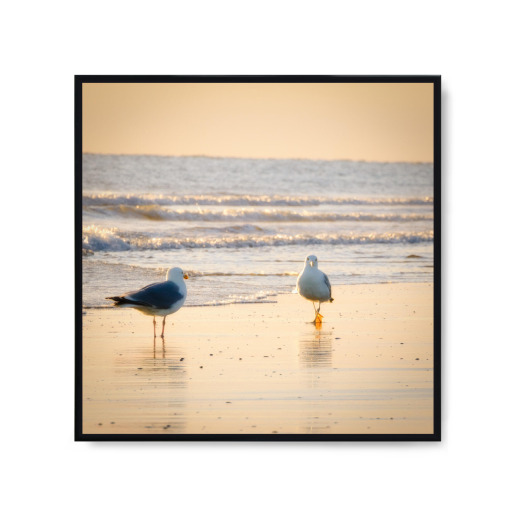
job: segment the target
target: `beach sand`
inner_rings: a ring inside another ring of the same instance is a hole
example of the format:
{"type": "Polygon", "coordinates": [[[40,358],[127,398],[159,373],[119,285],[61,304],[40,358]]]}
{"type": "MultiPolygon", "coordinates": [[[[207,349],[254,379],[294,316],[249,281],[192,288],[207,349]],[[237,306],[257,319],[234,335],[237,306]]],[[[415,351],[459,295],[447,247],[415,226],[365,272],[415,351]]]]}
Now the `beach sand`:
{"type": "MultiPolygon", "coordinates": [[[[340,286],[333,288],[334,303],[322,305],[323,323],[320,328],[309,322],[315,317],[312,305],[296,294],[275,296],[276,303],[245,304],[211,307],[185,307],[167,319],[165,343],[158,337],[154,341],[152,318],[128,309],[86,309],[83,318],[83,434],[266,434],[275,433],[304,434],[433,434],[433,284],[380,284],[340,286]]],[[[157,334],[161,331],[161,321],[158,317],[157,334]]]]}

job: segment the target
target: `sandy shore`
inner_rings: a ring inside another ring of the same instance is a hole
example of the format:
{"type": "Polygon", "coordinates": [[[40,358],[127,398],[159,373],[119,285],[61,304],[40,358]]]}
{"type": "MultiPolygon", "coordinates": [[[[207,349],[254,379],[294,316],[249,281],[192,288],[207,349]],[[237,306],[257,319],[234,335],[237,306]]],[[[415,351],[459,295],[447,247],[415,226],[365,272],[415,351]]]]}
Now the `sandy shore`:
{"type": "Polygon", "coordinates": [[[295,294],[276,297],[276,303],[235,305],[214,307],[185,307],[167,319],[166,338],[153,340],[152,318],[128,309],[88,309],[83,317],[83,432],[93,434],[310,433],[433,433],[433,284],[384,284],[336,287],[333,292],[335,303],[322,305],[324,321],[320,329],[310,322],[314,315],[312,305],[295,294]]]}

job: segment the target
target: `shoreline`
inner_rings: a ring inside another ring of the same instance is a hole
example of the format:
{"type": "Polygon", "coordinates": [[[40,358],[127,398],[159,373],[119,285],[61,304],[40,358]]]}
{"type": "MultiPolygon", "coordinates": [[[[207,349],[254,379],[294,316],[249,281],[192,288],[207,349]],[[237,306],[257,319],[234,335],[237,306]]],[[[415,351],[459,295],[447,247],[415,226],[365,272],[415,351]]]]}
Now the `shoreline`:
{"type": "MultiPolygon", "coordinates": [[[[83,309],[83,403],[84,433],[104,434],[165,433],[179,434],[298,433],[433,433],[433,283],[390,283],[386,284],[333,286],[334,303],[322,305],[323,323],[318,329],[311,321],[314,314],[311,304],[296,294],[280,294],[271,302],[224,304],[222,308],[191,305],[168,317],[165,340],[153,339],[152,318],[132,310],[107,307],[83,309]]],[[[157,318],[157,334],[161,328],[161,318],[157,318]]]]}
{"type": "MultiPolygon", "coordinates": [[[[181,309],[188,308],[224,307],[225,306],[238,305],[274,304],[279,302],[279,297],[294,296],[299,294],[295,292],[275,292],[274,294],[268,295],[268,299],[266,299],[255,301],[243,301],[218,304],[184,304],[181,309]],[[275,300],[270,299],[275,296],[275,300]]],[[[363,283],[346,283],[342,285],[333,285],[333,290],[356,286],[370,286],[393,285],[429,285],[433,286],[433,279],[429,281],[393,282],[363,283]]],[[[120,310],[109,303],[104,305],[94,306],[86,306],[82,305],[82,311],[99,310],[97,311],[112,310],[120,310]]]]}

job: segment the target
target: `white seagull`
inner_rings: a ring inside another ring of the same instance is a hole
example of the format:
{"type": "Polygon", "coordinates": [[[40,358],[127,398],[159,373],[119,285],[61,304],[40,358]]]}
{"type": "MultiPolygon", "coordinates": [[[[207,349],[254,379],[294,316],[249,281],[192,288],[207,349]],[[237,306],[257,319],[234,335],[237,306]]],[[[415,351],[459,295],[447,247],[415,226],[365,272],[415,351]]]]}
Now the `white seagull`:
{"type": "Polygon", "coordinates": [[[315,316],[313,323],[321,323],[323,317],[320,313],[320,306],[322,302],[331,302],[334,300],[331,295],[331,285],[326,274],[318,269],[318,261],[316,256],[311,255],[306,257],[304,267],[298,278],[296,287],[299,294],[306,299],[312,301],[314,306],[315,316]],[[318,311],[315,305],[315,302],[318,302],[318,311]]]}
{"type": "Polygon", "coordinates": [[[181,268],[175,267],[167,271],[166,281],[158,283],[151,284],[133,292],[129,292],[120,296],[107,297],[107,299],[115,301],[115,306],[124,307],[131,307],[138,310],[144,314],[153,316],[154,332],[154,337],[156,337],[156,316],[163,316],[161,339],[164,339],[164,333],[166,316],[177,312],[184,304],[187,294],[187,288],[184,279],[188,279],[188,275],[184,273],[181,268]]]}

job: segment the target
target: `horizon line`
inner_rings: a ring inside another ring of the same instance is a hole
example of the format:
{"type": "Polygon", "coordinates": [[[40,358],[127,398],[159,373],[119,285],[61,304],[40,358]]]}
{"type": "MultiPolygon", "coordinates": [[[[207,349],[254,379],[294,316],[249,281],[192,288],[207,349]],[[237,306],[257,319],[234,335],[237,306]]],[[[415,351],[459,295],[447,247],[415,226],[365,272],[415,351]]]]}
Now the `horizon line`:
{"type": "Polygon", "coordinates": [[[300,160],[319,161],[334,162],[339,161],[373,163],[381,163],[385,164],[396,163],[423,164],[434,164],[433,160],[429,161],[423,160],[373,160],[350,158],[318,158],[296,157],[253,157],[231,156],[221,156],[201,154],[170,154],[136,153],[116,153],[104,152],[82,151],[82,156],[87,155],[112,156],[142,156],[168,158],[200,158],[223,159],[235,159],[258,160],[300,160]]]}

